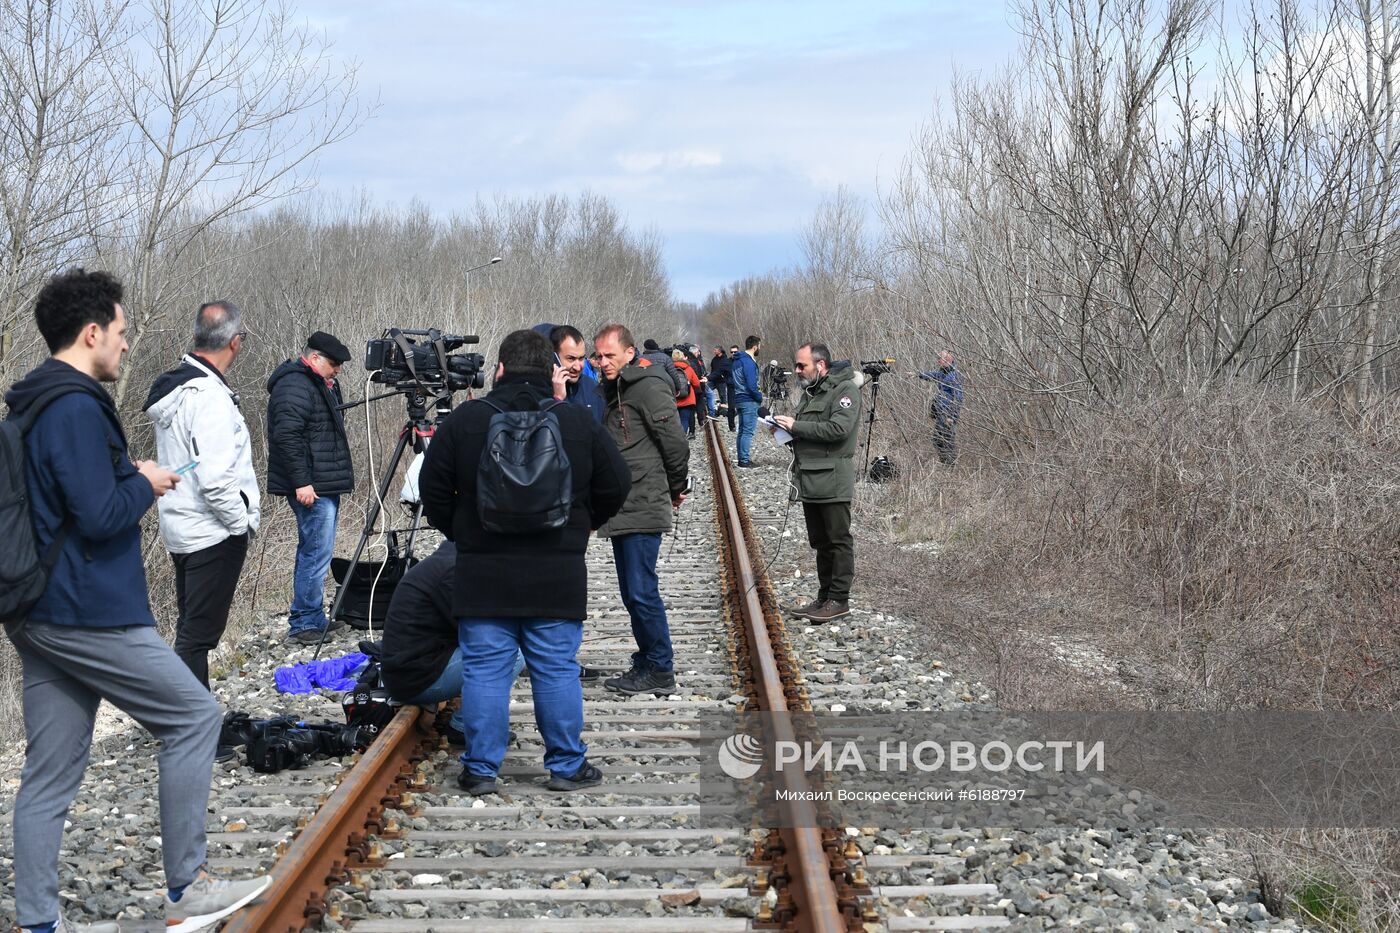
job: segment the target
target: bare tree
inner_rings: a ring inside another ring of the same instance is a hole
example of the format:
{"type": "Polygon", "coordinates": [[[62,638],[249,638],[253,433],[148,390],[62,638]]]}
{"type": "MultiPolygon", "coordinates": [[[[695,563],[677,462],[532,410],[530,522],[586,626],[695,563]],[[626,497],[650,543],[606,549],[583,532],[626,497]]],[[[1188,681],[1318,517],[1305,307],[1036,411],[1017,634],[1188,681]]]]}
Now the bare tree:
{"type": "MultiPolygon", "coordinates": [[[[190,245],[212,226],[307,187],[315,154],[351,133],[366,113],[355,97],[355,69],[332,59],[324,38],[293,22],[289,5],[262,0],[148,0],[125,24],[121,42],[105,45],[103,58],[127,132],[118,151],[127,175],[127,198],[132,218],[112,247],[126,268],[128,336],[134,352],[147,334],[161,327],[175,281],[171,272],[190,245]]],[[[125,396],[130,375],[124,375],[115,392],[119,401],[125,396]]]]}
{"type": "Polygon", "coordinates": [[[63,262],[80,257],[92,249],[94,233],[111,221],[118,182],[107,161],[108,150],[121,129],[112,112],[110,90],[101,72],[99,57],[112,40],[125,4],[54,3],[37,0],[0,0],[0,251],[0,378],[14,369],[7,363],[13,356],[26,357],[25,349],[38,337],[27,329],[18,332],[15,325],[43,277],[63,262]],[[16,344],[16,333],[30,335],[16,344]]]}

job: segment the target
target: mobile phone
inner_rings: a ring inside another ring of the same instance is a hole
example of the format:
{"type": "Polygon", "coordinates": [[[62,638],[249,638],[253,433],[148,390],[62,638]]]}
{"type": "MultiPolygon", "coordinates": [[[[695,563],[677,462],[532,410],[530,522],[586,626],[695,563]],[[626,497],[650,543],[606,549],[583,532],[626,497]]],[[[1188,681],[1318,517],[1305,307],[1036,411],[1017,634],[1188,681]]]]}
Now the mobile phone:
{"type": "Polygon", "coordinates": [[[686,483],[681,494],[689,496],[693,490],[693,479],[688,476],[686,483]]]}

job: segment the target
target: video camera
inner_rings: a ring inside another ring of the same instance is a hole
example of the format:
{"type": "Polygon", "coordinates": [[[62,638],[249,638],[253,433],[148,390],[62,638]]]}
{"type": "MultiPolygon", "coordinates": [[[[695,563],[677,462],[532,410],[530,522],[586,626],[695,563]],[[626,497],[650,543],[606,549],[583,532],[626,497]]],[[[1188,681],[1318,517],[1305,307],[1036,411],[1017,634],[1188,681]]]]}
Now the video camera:
{"type": "Polygon", "coordinates": [[[462,346],[479,342],[479,336],[447,335],[436,329],[422,330],[387,328],[381,338],[367,340],[364,367],[372,373],[371,381],[401,389],[436,388],[455,392],[485,386],[484,355],[477,353],[451,353],[462,346]]]}
{"type": "Polygon", "coordinates": [[[763,374],[763,381],[765,385],[765,392],[777,400],[786,400],[788,396],[788,378],[792,371],[785,370],[777,360],[773,360],[765,366],[763,374]]]}
{"type": "Polygon", "coordinates": [[[876,376],[892,373],[897,360],[893,358],[884,358],[875,360],[863,361],[859,364],[863,373],[870,376],[876,376]]]}

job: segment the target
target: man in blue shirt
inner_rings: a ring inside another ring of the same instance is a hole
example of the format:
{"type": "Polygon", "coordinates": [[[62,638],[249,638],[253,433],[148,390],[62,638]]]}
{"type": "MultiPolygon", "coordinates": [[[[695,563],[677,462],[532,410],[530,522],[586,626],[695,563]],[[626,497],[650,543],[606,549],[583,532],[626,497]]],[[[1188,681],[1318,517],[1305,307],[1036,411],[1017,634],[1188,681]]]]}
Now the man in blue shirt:
{"type": "Polygon", "coordinates": [[[543,323],[535,326],[533,330],[549,339],[554,349],[555,358],[552,379],[553,395],[556,399],[587,408],[597,423],[602,424],[606,405],[596,373],[588,361],[583,334],[574,326],[543,323]]]}
{"type": "Polygon", "coordinates": [[[745,342],[745,351],[735,354],[731,364],[731,400],[738,413],[739,425],[736,447],[738,467],[751,467],[751,448],[756,426],[759,407],[763,401],[756,358],[761,349],[761,339],[756,336],[748,336],[745,342]]]}
{"type": "Polygon", "coordinates": [[[944,349],[939,356],[937,369],[918,373],[920,379],[937,381],[938,387],[929,409],[930,416],[935,422],[934,441],[940,461],[945,465],[953,466],[957,458],[955,432],[964,396],[963,378],[955,366],[952,352],[944,349]]]}

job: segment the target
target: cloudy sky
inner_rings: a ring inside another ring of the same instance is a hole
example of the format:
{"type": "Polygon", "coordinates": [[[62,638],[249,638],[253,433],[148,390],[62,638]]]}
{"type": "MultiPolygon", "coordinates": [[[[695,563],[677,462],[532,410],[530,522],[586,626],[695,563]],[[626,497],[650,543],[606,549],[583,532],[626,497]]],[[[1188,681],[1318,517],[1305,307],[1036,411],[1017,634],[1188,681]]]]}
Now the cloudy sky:
{"type": "Polygon", "coordinates": [[[416,197],[443,214],[471,204],[478,195],[598,192],[612,199],[634,227],[653,227],[661,235],[676,297],[695,302],[726,282],[797,262],[797,233],[822,198],[843,184],[866,196],[895,173],[919,124],[930,115],[954,72],[991,72],[1012,55],[1016,40],[1002,0],[874,0],[769,0],[765,2],[467,2],[304,0],[299,11],[327,33],[339,54],[359,60],[362,88],[380,98],[378,113],[354,136],[321,159],[322,191],[367,191],[378,201],[404,204],[416,197]]]}

